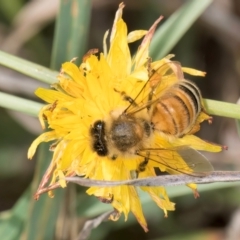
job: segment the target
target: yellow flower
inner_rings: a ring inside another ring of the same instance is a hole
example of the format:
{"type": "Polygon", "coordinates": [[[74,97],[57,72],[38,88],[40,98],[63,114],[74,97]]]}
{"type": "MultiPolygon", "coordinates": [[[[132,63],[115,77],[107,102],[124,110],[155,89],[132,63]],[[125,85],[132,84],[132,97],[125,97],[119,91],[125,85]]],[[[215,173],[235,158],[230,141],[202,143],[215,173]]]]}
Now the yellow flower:
{"type": "MultiPolygon", "coordinates": [[[[42,142],[56,141],[49,147],[53,152],[52,161],[42,181],[36,194],[36,198],[43,192],[53,189],[59,186],[65,187],[66,183],[63,177],[76,175],[95,180],[127,180],[136,177],[140,178],[156,176],[155,167],[173,174],[186,173],[195,173],[199,169],[195,170],[189,159],[182,156],[181,151],[186,145],[190,149],[203,150],[216,152],[221,150],[221,147],[203,141],[192,134],[200,129],[199,123],[210,118],[203,110],[199,113],[193,124],[180,136],[171,136],[158,130],[151,125],[151,115],[148,111],[150,106],[148,102],[156,103],[156,99],[170,87],[183,78],[183,72],[204,77],[204,73],[193,69],[183,68],[177,63],[170,60],[173,54],[155,62],[151,62],[149,55],[149,46],[156,27],[161,18],[161,16],[148,31],[138,30],[128,34],[126,25],[122,18],[122,11],[125,6],[121,3],[115,17],[110,37],[110,47],[108,51],[106,41],[108,31],[104,37],[103,53],[96,57],[97,50],[93,49],[84,56],[83,61],[79,67],[72,62],[64,63],[56,84],[52,85],[53,90],[38,88],[35,94],[48,103],[40,112],[39,116],[42,127],[47,123],[49,130],[38,137],[29,148],[28,157],[32,158],[38,145],[42,142]],[[126,147],[127,143],[123,141],[119,143],[119,147],[111,150],[111,146],[121,140],[115,140],[113,135],[110,142],[104,131],[109,131],[108,135],[115,134],[109,125],[114,125],[117,129],[118,119],[126,115],[133,123],[135,133],[139,140],[137,151],[134,143],[130,143],[131,147],[126,147]],[[134,58],[132,58],[129,49],[129,43],[137,40],[144,37],[134,58]],[[46,185],[50,177],[52,177],[48,187],[46,185]],[[146,142],[142,142],[142,138],[148,138],[146,142]],[[152,101],[148,98],[152,92],[152,101]],[[139,127],[142,123],[144,130],[139,127]]],[[[87,190],[87,194],[97,196],[101,201],[110,203],[119,213],[111,217],[112,220],[117,220],[122,212],[126,218],[131,210],[141,225],[147,232],[147,224],[143,214],[137,190],[134,186],[116,186],[114,187],[91,187],[87,190]]],[[[157,187],[141,187],[142,191],[146,191],[167,216],[167,211],[174,210],[174,203],[171,203],[163,186],[157,187]]],[[[191,189],[196,190],[195,184],[190,184],[191,189]]]]}

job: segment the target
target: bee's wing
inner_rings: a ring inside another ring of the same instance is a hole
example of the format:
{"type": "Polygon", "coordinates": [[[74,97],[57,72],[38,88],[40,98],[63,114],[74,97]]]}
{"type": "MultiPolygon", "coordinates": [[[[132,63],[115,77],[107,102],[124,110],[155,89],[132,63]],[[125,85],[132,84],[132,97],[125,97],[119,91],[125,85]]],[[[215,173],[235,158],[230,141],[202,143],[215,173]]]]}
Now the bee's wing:
{"type": "Polygon", "coordinates": [[[181,157],[187,164],[190,168],[194,170],[195,173],[209,173],[214,170],[213,167],[206,157],[198,151],[191,148],[187,148],[183,149],[178,149],[177,152],[181,157]]]}
{"type": "Polygon", "coordinates": [[[161,64],[158,68],[158,65],[152,67],[154,68],[150,70],[150,74],[149,79],[143,86],[141,90],[138,94],[134,99],[135,104],[130,104],[126,110],[127,115],[128,114],[133,114],[142,110],[150,106],[156,102],[159,97],[164,91],[164,90],[168,88],[171,82],[175,82],[184,78],[180,63],[175,61],[171,61],[173,62],[167,62],[163,64],[161,64]]]}
{"type": "Polygon", "coordinates": [[[149,77],[149,81],[150,87],[155,89],[156,88],[165,80],[167,80],[167,81],[173,77],[179,80],[184,79],[184,75],[180,63],[176,61],[170,61],[172,62],[167,62],[163,64],[159,67],[157,66],[153,66],[152,74],[149,77]]]}
{"type": "Polygon", "coordinates": [[[158,149],[144,150],[139,152],[139,156],[141,156],[148,159],[150,165],[151,160],[151,165],[155,167],[159,167],[161,171],[166,171],[173,174],[186,174],[194,176],[205,176],[213,170],[211,163],[207,159],[207,158],[197,151],[189,147],[185,146],[177,147],[171,149],[158,149]]]}

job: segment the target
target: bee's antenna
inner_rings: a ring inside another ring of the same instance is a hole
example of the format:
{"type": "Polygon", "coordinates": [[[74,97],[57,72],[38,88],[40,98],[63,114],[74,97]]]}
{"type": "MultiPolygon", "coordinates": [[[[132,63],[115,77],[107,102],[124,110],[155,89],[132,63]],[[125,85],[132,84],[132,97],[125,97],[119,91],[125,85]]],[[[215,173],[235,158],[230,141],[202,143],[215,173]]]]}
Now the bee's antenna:
{"type": "Polygon", "coordinates": [[[142,92],[146,86],[149,81],[148,79],[147,81],[137,95],[129,105],[124,111],[126,113],[128,110],[133,104],[134,102],[135,104],[136,100],[142,92]]]}
{"type": "Polygon", "coordinates": [[[128,109],[132,106],[133,103],[136,103],[136,100],[145,88],[148,83],[149,83],[152,73],[151,64],[152,60],[149,56],[147,63],[148,73],[149,77],[147,81],[146,81],[144,85],[137,95],[129,105],[124,111],[124,113],[126,113],[128,109]]]}
{"type": "MultiPolygon", "coordinates": [[[[137,95],[133,100],[132,97],[129,105],[124,111],[125,114],[133,104],[137,105],[136,101],[137,99],[143,91],[145,89],[146,85],[150,83],[151,92],[149,94],[147,102],[142,107],[137,109],[134,113],[138,112],[147,107],[148,111],[150,109],[150,105],[157,100],[153,101],[152,101],[154,90],[158,87],[161,82],[160,79],[161,79],[161,75],[159,75],[159,73],[160,69],[164,69],[165,66],[168,65],[172,71],[177,77],[177,79],[183,79],[183,74],[180,63],[175,61],[167,62],[163,63],[158,69],[152,69],[151,66],[152,59],[150,57],[147,62],[148,75],[148,79],[143,86],[137,95]]],[[[166,73],[165,71],[164,76],[166,73]]]]}

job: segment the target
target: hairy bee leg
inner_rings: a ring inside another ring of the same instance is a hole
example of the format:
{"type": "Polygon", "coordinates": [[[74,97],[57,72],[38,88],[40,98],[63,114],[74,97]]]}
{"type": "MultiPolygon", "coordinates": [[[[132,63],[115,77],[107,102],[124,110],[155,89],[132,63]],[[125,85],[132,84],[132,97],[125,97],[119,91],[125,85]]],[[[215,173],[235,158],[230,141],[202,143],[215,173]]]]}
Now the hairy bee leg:
{"type": "Polygon", "coordinates": [[[136,177],[138,178],[140,172],[146,171],[145,170],[147,165],[149,161],[149,158],[150,152],[147,152],[147,156],[143,158],[145,159],[139,164],[137,171],[136,169],[136,174],[137,176],[136,177]]]}

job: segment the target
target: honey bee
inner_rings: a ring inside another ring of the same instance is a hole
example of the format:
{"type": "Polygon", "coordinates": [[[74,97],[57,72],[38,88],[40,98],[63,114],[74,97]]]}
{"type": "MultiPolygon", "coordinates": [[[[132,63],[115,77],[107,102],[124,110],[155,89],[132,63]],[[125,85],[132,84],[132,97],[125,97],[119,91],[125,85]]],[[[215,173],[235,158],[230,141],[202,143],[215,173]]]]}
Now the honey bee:
{"type": "Polygon", "coordinates": [[[201,175],[213,170],[212,166],[206,158],[197,151],[187,146],[175,147],[167,149],[157,149],[151,148],[152,139],[155,132],[171,137],[180,138],[189,133],[195,124],[199,115],[202,110],[202,99],[200,91],[194,83],[184,79],[180,64],[176,62],[170,62],[164,64],[156,70],[150,70],[149,79],[142,87],[141,92],[145,91],[146,95],[145,99],[138,100],[140,93],[133,98],[123,91],[114,90],[119,94],[121,94],[124,100],[129,102],[128,108],[122,109],[116,109],[110,112],[108,118],[96,120],[90,128],[90,135],[92,139],[92,149],[101,157],[107,157],[112,160],[122,157],[127,157],[129,158],[139,156],[143,159],[136,170],[137,174],[144,171],[149,161],[154,161],[166,166],[168,168],[180,173],[201,175]],[[181,157],[192,170],[191,174],[185,169],[176,169],[168,163],[168,159],[161,158],[161,151],[169,151],[172,158],[177,155],[181,157]],[[176,76],[178,80],[169,87],[164,88],[164,77],[176,76]],[[161,77],[160,72],[165,74],[161,77]]]}

